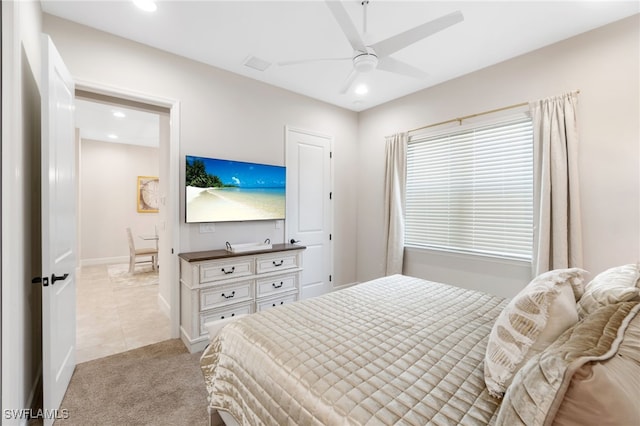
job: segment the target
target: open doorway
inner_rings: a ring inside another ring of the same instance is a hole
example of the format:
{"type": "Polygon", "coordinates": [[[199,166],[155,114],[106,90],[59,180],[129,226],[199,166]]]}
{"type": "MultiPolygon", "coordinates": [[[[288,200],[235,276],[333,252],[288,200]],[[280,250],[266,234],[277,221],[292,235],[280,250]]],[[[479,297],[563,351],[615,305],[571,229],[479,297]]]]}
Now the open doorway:
{"type": "Polygon", "coordinates": [[[169,109],[82,91],[76,91],[76,101],[78,165],[78,252],[76,340],[77,344],[76,358],[78,363],[133,349],[171,338],[171,327],[168,309],[164,309],[159,290],[162,262],[155,267],[158,257],[146,256],[137,258],[134,266],[130,266],[130,244],[137,249],[159,250],[164,243],[161,237],[165,224],[159,184],[163,173],[162,150],[169,139],[169,109]]]}

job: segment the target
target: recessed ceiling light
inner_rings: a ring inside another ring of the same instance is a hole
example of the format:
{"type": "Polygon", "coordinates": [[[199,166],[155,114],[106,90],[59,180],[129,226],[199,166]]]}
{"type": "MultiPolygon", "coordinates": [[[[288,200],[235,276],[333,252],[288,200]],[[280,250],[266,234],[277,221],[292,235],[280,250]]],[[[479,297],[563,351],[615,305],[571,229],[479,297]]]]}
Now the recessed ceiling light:
{"type": "Polygon", "coordinates": [[[117,118],[125,118],[126,116],[126,114],[124,112],[115,110],[117,111],[113,111],[113,116],[117,118]]]}
{"type": "Polygon", "coordinates": [[[147,12],[153,12],[157,10],[157,6],[155,0],[133,0],[133,3],[140,9],[147,12]]]}
{"type": "Polygon", "coordinates": [[[108,136],[107,134],[108,138],[113,139],[118,139],[118,136],[115,134],[108,134],[108,136]]]}
{"type": "Polygon", "coordinates": [[[362,84],[360,85],[358,85],[355,90],[355,93],[359,95],[364,95],[364,94],[368,93],[368,88],[366,85],[362,84]]]}

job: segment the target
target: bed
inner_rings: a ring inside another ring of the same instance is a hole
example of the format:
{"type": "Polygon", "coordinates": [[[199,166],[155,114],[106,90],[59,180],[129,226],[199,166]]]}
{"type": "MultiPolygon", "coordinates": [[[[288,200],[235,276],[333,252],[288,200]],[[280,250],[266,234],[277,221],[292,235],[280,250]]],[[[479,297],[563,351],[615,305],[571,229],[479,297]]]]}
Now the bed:
{"type": "MultiPolygon", "coordinates": [[[[531,424],[548,420],[547,412],[558,409],[557,397],[549,398],[550,393],[567,393],[566,380],[541,386],[542,395],[530,395],[535,401],[524,401],[518,386],[535,386],[546,380],[549,371],[544,371],[541,379],[521,365],[504,397],[488,390],[486,383],[485,358],[495,324],[513,302],[493,295],[401,275],[395,275],[374,280],[318,297],[247,316],[226,324],[213,339],[202,355],[201,364],[208,392],[210,417],[215,418],[219,412],[226,423],[281,425],[336,425],[359,424],[446,425],[531,424]],[[531,413],[523,413],[522,403],[526,409],[536,407],[531,413]]],[[[567,342],[562,342],[552,358],[579,359],[572,363],[549,362],[561,378],[569,369],[586,364],[588,360],[573,348],[573,358],[566,356],[567,342]]],[[[608,327],[617,330],[626,327],[640,307],[639,302],[616,303],[615,308],[626,305],[618,323],[608,327]]],[[[610,346],[589,354],[591,361],[601,359],[606,351],[611,352],[610,346]]],[[[549,354],[547,350],[532,354],[534,367],[549,354]]],[[[582,329],[592,334],[593,325],[586,324],[582,329]]],[[[632,409],[627,415],[640,415],[632,409]]],[[[586,345],[591,348],[593,342],[588,339],[586,345]]]]}

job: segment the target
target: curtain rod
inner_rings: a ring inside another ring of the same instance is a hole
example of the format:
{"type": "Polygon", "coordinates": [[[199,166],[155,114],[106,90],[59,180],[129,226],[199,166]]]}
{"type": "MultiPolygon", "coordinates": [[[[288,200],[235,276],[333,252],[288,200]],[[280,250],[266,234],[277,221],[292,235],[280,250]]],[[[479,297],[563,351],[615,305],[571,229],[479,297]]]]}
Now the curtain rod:
{"type": "MultiPolygon", "coordinates": [[[[440,122],[424,126],[409,130],[408,133],[412,133],[418,131],[437,126],[454,122],[459,122],[461,126],[463,120],[465,120],[476,117],[489,114],[503,111],[520,107],[527,106],[530,102],[524,102],[515,104],[495,109],[473,114],[440,122]]],[[[572,93],[580,94],[580,91],[578,90],[572,93]]]]}

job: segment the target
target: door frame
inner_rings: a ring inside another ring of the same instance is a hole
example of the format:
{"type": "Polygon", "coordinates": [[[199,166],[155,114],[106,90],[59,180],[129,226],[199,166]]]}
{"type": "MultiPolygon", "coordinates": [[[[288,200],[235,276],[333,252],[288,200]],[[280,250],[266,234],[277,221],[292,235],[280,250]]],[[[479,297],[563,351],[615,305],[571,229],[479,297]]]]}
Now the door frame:
{"type": "MultiPolygon", "coordinates": [[[[285,125],[285,165],[286,167],[287,151],[289,148],[289,141],[288,139],[290,131],[309,135],[322,138],[328,139],[329,143],[329,150],[331,154],[331,159],[329,162],[329,189],[333,197],[334,189],[334,165],[333,161],[334,141],[334,137],[329,134],[288,125],[285,125]]],[[[329,283],[330,291],[335,290],[334,261],[333,237],[327,245],[329,253],[328,252],[329,260],[329,271],[327,271],[333,279],[329,283]]],[[[329,232],[334,238],[334,211],[335,213],[333,198],[332,199],[329,205],[328,220],[329,228],[329,232]]],[[[288,242],[289,238],[291,237],[288,223],[285,219],[285,242],[288,242]]]]}
{"type": "MultiPolygon", "coordinates": [[[[161,97],[121,88],[106,85],[91,81],[75,79],[76,89],[97,94],[150,105],[169,109],[169,117],[170,123],[168,155],[169,159],[169,169],[167,175],[169,180],[167,197],[163,207],[169,209],[168,219],[166,225],[169,231],[164,233],[170,237],[165,246],[169,251],[168,258],[172,259],[173,255],[177,255],[177,245],[180,240],[180,223],[179,219],[180,205],[179,180],[180,172],[179,158],[180,136],[180,101],[175,99],[161,97]]],[[[163,265],[163,272],[160,280],[169,280],[170,300],[166,301],[169,305],[170,329],[171,338],[178,338],[180,334],[180,303],[178,262],[173,260],[167,265],[163,265]]],[[[161,310],[167,308],[161,305],[161,310]]]]}

